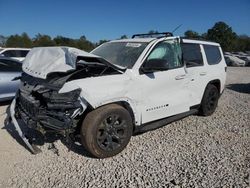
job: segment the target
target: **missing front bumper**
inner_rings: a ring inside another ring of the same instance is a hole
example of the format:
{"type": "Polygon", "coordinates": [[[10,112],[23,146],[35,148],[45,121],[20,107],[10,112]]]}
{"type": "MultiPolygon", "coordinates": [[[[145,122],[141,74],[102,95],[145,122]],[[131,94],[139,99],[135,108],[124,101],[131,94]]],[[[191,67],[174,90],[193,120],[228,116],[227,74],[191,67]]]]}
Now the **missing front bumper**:
{"type": "Polygon", "coordinates": [[[18,121],[15,116],[15,109],[16,103],[16,99],[14,99],[11,104],[10,107],[10,113],[12,121],[12,122],[14,125],[16,130],[23,141],[30,151],[34,154],[40,153],[41,151],[38,147],[32,144],[23,132],[20,127],[18,121]]]}

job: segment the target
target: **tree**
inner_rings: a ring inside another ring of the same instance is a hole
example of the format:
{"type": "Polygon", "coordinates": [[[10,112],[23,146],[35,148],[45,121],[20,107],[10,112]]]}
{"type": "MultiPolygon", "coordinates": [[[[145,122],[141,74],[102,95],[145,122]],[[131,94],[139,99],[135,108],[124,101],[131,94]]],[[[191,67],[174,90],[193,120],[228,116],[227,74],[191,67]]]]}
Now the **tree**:
{"type": "Polygon", "coordinates": [[[64,46],[77,47],[76,41],[73,39],[61,36],[58,36],[54,38],[54,42],[55,42],[57,46],[64,46]]]}
{"type": "Polygon", "coordinates": [[[2,35],[0,35],[0,47],[6,46],[5,45],[8,38],[2,35]]]}
{"type": "Polygon", "coordinates": [[[28,33],[23,33],[21,36],[16,34],[17,35],[12,35],[7,39],[6,44],[5,46],[8,47],[21,47],[26,48],[24,47],[28,48],[32,47],[32,41],[28,35],[26,34],[28,33]]]}
{"type": "Polygon", "coordinates": [[[127,39],[128,38],[127,35],[123,35],[119,38],[122,39],[127,39]]]}
{"type": "Polygon", "coordinates": [[[56,45],[61,46],[66,46],[78,48],[86,51],[91,51],[95,46],[92,42],[88,41],[84,35],[82,36],[78,39],[73,39],[61,36],[56,36],[58,37],[54,38],[54,43],[55,41],[56,45]]]}
{"type": "Polygon", "coordinates": [[[21,36],[22,37],[23,47],[31,48],[32,46],[32,41],[28,35],[28,34],[24,32],[21,36]]]}
{"type": "Polygon", "coordinates": [[[87,51],[91,51],[94,47],[94,44],[87,40],[85,36],[81,36],[80,39],[76,40],[77,47],[76,45],[76,47],[83,50],[87,51]]]}
{"type": "Polygon", "coordinates": [[[185,37],[191,39],[199,39],[202,37],[199,35],[200,34],[192,30],[187,30],[184,34],[185,37]]]}
{"type": "Polygon", "coordinates": [[[250,37],[249,37],[246,35],[242,35],[238,36],[234,44],[234,51],[250,51],[250,37]]]}
{"type": "Polygon", "coordinates": [[[149,34],[153,34],[160,33],[156,30],[151,30],[147,33],[149,34]]]}
{"type": "Polygon", "coordinates": [[[210,29],[208,29],[207,34],[207,39],[213,41],[220,43],[220,44],[224,51],[232,51],[234,47],[235,39],[236,41],[237,36],[235,32],[233,32],[232,28],[227,25],[226,23],[222,22],[218,22],[210,29]]]}
{"type": "Polygon", "coordinates": [[[98,46],[109,41],[110,40],[104,40],[106,39],[102,40],[98,40],[100,41],[97,43],[96,42],[96,46],[98,46]]]}
{"type": "Polygon", "coordinates": [[[36,47],[41,46],[39,47],[51,46],[55,46],[55,42],[51,39],[51,37],[47,35],[43,35],[39,33],[38,33],[34,39],[33,42],[33,46],[36,47]]]}

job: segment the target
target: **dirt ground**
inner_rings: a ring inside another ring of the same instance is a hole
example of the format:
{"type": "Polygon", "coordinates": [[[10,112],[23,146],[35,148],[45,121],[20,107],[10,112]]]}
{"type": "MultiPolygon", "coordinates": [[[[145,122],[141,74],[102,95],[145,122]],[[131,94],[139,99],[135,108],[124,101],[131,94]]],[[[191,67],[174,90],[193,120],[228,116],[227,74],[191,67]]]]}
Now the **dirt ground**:
{"type": "Polygon", "coordinates": [[[49,149],[51,145],[47,143],[41,147],[42,153],[33,156],[23,145],[15,130],[11,124],[5,123],[6,115],[6,110],[9,103],[1,103],[0,110],[0,187],[4,188],[7,187],[250,187],[250,79],[250,67],[228,67],[227,86],[219,102],[218,108],[212,116],[208,117],[191,116],[179,121],[170,124],[159,129],[135,136],[133,136],[127,148],[121,153],[114,157],[102,160],[91,158],[81,146],[76,145],[69,151],[67,146],[61,140],[55,141],[56,155],[55,150],[49,149]]]}

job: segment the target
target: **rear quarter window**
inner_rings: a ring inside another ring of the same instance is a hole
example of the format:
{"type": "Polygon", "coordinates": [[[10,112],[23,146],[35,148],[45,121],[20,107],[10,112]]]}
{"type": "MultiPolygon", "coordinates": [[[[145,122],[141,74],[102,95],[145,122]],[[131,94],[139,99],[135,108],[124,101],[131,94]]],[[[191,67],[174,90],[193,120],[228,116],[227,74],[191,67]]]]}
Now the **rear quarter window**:
{"type": "Polygon", "coordinates": [[[30,50],[21,50],[21,57],[26,57],[29,51],[30,50]]]}
{"type": "Polygon", "coordinates": [[[222,58],[220,50],[218,46],[208,45],[203,45],[207,60],[208,64],[210,65],[214,65],[219,63],[220,62],[222,58]]]}

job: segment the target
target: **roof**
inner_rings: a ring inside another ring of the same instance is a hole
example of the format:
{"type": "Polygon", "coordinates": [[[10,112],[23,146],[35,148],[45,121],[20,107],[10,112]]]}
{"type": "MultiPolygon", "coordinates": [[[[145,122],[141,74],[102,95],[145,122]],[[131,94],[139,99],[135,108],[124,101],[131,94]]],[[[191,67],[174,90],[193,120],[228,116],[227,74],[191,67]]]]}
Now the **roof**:
{"type": "Polygon", "coordinates": [[[157,38],[131,38],[127,39],[121,39],[109,41],[112,42],[144,42],[148,43],[156,39],[157,38]]]}
{"type": "MultiPolygon", "coordinates": [[[[165,39],[170,38],[176,37],[178,36],[174,36],[172,37],[168,37],[152,38],[135,38],[125,39],[121,39],[110,41],[111,42],[144,42],[148,43],[154,40],[162,39],[163,38],[167,38],[165,39]]],[[[220,46],[220,44],[215,42],[207,41],[203,40],[189,39],[181,38],[184,43],[188,43],[203,44],[218,46],[220,46]]]]}
{"type": "Polygon", "coordinates": [[[31,50],[31,48],[4,48],[0,47],[0,49],[5,50],[31,50]]]}
{"type": "Polygon", "coordinates": [[[209,45],[220,46],[220,44],[215,42],[208,41],[202,40],[192,39],[188,39],[182,38],[182,40],[184,43],[188,43],[201,44],[205,44],[209,45]]]}

